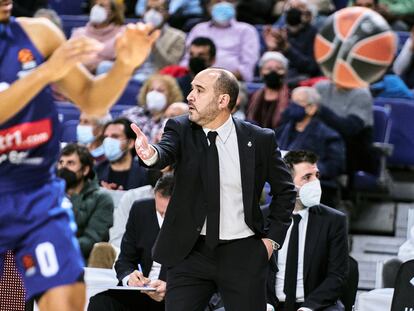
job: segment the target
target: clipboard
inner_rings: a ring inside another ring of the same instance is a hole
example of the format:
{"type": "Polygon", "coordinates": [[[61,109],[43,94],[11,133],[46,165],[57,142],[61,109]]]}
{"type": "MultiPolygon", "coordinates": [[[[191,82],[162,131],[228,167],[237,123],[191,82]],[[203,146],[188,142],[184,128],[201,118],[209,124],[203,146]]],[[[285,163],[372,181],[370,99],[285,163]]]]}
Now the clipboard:
{"type": "Polygon", "coordinates": [[[93,286],[93,289],[112,290],[126,290],[145,291],[156,291],[156,289],[152,287],[142,287],[124,286],[93,286]]]}

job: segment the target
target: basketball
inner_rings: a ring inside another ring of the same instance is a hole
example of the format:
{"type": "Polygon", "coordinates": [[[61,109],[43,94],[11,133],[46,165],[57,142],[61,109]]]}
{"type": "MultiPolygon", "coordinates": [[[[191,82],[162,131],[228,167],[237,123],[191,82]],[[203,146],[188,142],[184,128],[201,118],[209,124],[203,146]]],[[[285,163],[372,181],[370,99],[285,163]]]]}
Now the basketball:
{"type": "Polygon", "coordinates": [[[396,37],[387,22],[381,15],[370,9],[362,7],[349,7],[336,12],[329,17],[315,38],[314,50],[315,58],[324,74],[331,79],[334,83],[346,88],[355,88],[366,87],[372,82],[380,78],[385,72],[392,61],[396,52],[397,44],[396,37]]]}

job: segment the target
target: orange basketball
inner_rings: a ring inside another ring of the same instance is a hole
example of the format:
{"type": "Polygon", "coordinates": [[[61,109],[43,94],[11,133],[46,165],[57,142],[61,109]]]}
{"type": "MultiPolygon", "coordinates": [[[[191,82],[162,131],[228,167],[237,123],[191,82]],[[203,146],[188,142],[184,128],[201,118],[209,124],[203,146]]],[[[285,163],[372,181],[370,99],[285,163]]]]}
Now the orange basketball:
{"type": "Polygon", "coordinates": [[[369,83],[373,82],[382,76],[392,61],[396,52],[397,45],[396,37],[383,17],[374,11],[370,9],[362,7],[350,7],[338,11],[329,17],[315,38],[314,51],[315,57],[324,74],[337,84],[343,87],[350,88],[367,87],[369,83]]]}

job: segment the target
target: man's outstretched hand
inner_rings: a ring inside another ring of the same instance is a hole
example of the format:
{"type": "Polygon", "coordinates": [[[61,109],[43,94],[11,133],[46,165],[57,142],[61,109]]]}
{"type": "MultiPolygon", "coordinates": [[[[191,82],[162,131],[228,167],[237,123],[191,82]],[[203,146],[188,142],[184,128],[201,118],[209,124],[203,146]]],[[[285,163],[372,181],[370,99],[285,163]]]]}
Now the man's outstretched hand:
{"type": "Polygon", "coordinates": [[[145,135],[136,124],[132,123],[131,128],[135,133],[137,137],[135,141],[135,147],[137,155],[144,161],[149,159],[155,154],[155,150],[149,145],[147,137],[145,135]]]}

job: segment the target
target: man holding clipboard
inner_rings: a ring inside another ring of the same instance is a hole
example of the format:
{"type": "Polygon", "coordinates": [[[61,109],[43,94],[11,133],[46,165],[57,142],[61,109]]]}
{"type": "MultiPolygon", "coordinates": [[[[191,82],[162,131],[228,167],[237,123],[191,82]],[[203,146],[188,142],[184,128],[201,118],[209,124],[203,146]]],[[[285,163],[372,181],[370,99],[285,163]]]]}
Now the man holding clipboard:
{"type": "Polygon", "coordinates": [[[121,252],[115,264],[115,268],[120,285],[119,288],[125,290],[113,290],[113,288],[92,297],[88,307],[88,311],[124,311],[135,310],[158,311],[164,310],[164,298],[166,290],[166,271],[160,264],[154,261],[151,256],[151,251],[163,221],[166,209],[170,199],[173,187],[174,179],[171,174],[166,174],[159,179],[154,189],[155,195],[155,199],[148,199],[135,201],[131,209],[126,227],[126,230],[121,243],[121,252]],[[136,287],[144,287],[149,290],[141,290],[137,293],[136,287]]]}

